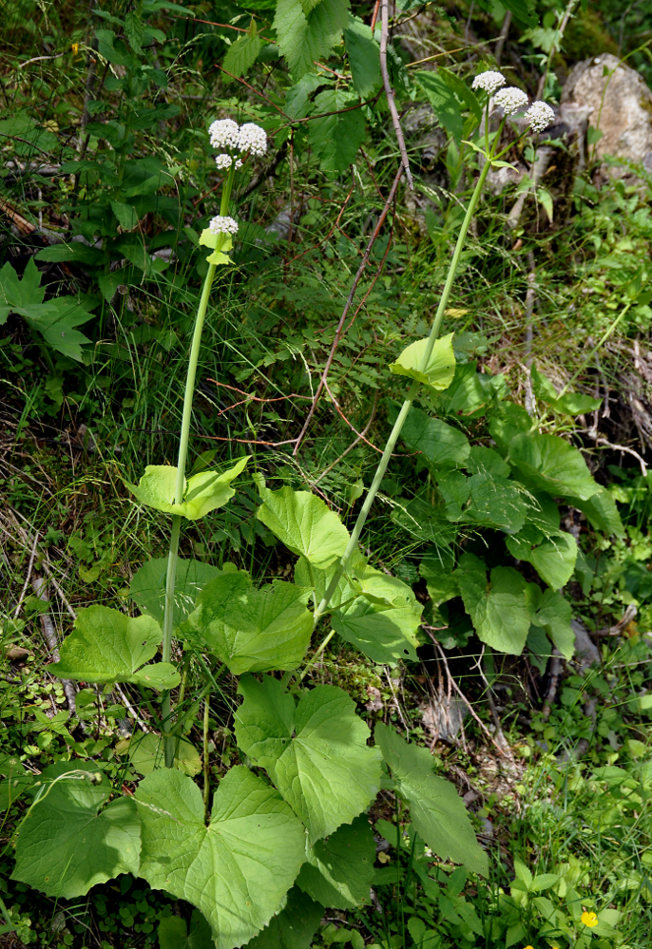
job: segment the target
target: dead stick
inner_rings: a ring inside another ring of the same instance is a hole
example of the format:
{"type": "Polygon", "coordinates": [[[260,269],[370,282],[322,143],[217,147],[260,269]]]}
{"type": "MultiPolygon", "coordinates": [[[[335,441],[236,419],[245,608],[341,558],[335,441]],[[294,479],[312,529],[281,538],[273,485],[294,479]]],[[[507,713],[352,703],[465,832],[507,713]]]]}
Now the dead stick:
{"type": "Polygon", "coordinates": [[[381,0],[381,28],[380,51],[380,66],[383,83],[395,133],[401,159],[410,189],[414,191],[414,185],[412,177],[405,143],[395,102],[393,89],[391,85],[387,64],[387,46],[389,27],[388,0],[381,0]]]}

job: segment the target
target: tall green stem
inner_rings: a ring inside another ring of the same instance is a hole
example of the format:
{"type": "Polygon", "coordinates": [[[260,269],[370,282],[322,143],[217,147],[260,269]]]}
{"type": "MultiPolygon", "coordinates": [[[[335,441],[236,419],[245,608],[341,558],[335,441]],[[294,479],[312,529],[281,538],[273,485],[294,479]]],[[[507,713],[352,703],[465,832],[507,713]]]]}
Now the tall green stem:
{"type": "MultiPolygon", "coordinates": [[[[346,549],[315,613],[315,623],[327,607],[342,576],[346,570],[353,552],[357,549],[358,541],[368,515],[379,489],[401,431],[419,387],[419,383],[414,381],[410,384],[406,397],[395,421],[373,479],[353,529],[346,549]]],[[[470,200],[457,240],[444,286],[428,339],[423,362],[424,369],[428,364],[440,332],[441,325],[469,227],[491,165],[491,156],[484,164],[470,200]]]]}
{"type": "MultiPolygon", "coordinates": [[[[216,269],[216,264],[209,264],[203,286],[194,326],[187,371],[180,433],[174,503],[181,504],[184,498],[186,479],[186,468],[194,392],[204,322],[216,269]]],[[[171,658],[175,586],[182,515],[173,515],[172,520],[166,578],[162,643],[162,661],[169,662],[171,658]]],[[[175,742],[171,732],[172,725],[170,691],[165,691],[161,699],[162,725],[165,742],[165,767],[172,767],[175,753],[175,742]]],[[[228,211],[235,167],[233,163],[223,188],[220,206],[220,215],[226,215],[228,211]]]]}

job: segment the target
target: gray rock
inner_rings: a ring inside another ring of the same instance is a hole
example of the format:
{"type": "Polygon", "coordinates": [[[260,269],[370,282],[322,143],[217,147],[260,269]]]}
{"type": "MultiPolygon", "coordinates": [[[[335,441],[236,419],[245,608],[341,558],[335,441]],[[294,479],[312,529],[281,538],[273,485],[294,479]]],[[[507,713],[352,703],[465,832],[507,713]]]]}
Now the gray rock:
{"type": "MultiPolygon", "coordinates": [[[[603,133],[595,148],[596,157],[613,156],[632,163],[641,164],[648,170],[652,170],[652,92],[637,72],[623,63],[614,55],[605,53],[579,63],[573,68],[564,85],[561,98],[562,105],[571,104],[591,110],[589,120],[592,127],[603,133]]],[[[633,174],[628,168],[608,166],[604,169],[611,177],[623,177],[633,174]]]]}

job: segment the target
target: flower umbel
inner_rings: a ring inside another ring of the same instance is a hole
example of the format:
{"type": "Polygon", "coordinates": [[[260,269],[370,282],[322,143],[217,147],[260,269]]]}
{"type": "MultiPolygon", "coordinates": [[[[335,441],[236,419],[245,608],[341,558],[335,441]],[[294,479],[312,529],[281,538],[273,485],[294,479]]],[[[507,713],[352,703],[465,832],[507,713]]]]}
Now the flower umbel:
{"type": "Polygon", "coordinates": [[[516,87],[508,87],[498,91],[492,101],[494,105],[500,107],[506,115],[510,115],[520,111],[528,105],[528,97],[526,93],[516,87]]]}
{"type": "Polygon", "coordinates": [[[267,148],[267,137],[265,131],[259,126],[253,123],[245,123],[240,127],[237,147],[242,152],[249,152],[253,155],[259,157],[265,155],[267,148]]]}
{"type": "Polygon", "coordinates": [[[506,80],[502,73],[494,70],[488,70],[477,75],[473,81],[472,86],[474,90],[480,89],[492,95],[505,84],[506,80]]]}
{"type": "Polygon", "coordinates": [[[231,216],[225,216],[219,215],[212,218],[209,224],[209,229],[212,234],[219,234],[234,235],[238,232],[239,226],[237,222],[231,216]]]}
{"type": "Polygon", "coordinates": [[[531,129],[535,132],[539,132],[543,131],[551,125],[555,119],[555,114],[553,109],[546,103],[540,100],[534,102],[525,113],[525,118],[528,122],[531,129]]]}
{"type": "Polygon", "coordinates": [[[218,150],[226,148],[237,148],[239,140],[239,128],[236,122],[230,119],[222,119],[212,123],[209,128],[209,136],[212,147],[218,150]]]}
{"type": "Polygon", "coordinates": [[[597,926],[598,922],[598,917],[595,912],[584,911],[581,915],[581,922],[586,926],[590,928],[597,926]]]}

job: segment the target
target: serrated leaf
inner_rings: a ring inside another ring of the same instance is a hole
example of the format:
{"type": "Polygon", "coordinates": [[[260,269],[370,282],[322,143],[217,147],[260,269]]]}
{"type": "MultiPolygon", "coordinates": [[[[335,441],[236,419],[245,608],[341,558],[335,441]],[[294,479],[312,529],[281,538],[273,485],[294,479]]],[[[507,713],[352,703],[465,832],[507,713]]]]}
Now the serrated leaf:
{"type": "Polygon", "coordinates": [[[421,454],[431,470],[462,467],[469,457],[471,449],[469,441],[462,432],[437,418],[433,418],[414,406],[411,407],[400,435],[408,448],[421,454]]]}
{"type": "Polygon", "coordinates": [[[592,477],[580,452],[561,437],[547,434],[528,433],[514,435],[509,444],[509,461],[518,471],[525,483],[537,490],[545,491],[553,496],[574,497],[587,500],[598,492],[599,487],[592,477]]]}
{"type": "Polygon", "coordinates": [[[614,535],[618,537],[623,537],[625,533],[624,527],[615,503],[606,488],[596,485],[597,489],[596,493],[587,500],[576,498],[571,499],[573,505],[582,511],[595,529],[600,530],[609,535],[614,535]]]}
{"type": "Polygon", "coordinates": [[[279,46],[293,74],[298,78],[313,69],[313,63],[328,55],[339,40],[349,18],[349,0],[322,0],[306,16],[301,0],[278,0],[273,26],[277,33],[279,46]]]}
{"type": "Polygon", "coordinates": [[[321,166],[325,171],[340,172],[345,170],[353,163],[366,135],[366,123],[357,99],[344,91],[337,89],[328,89],[318,94],[315,98],[312,112],[313,116],[308,126],[308,139],[320,161],[321,166]]]}
{"type": "Polygon", "coordinates": [[[344,31],[344,44],[350,62],[353,85],[360,98],[366,99],[374,95],[382,85],[382,78],[380,68],[380,48],[369,26],[356,17],[351,17],[347,27],[344,31]]]}
{"type": "Polygon", "coordinates": [[[176,489],[177,467],[168,465],[149,465],[137,485],[125,484],[140,503],[165,513],[180,515],[192,520],[198,519],[213,510],[220,508],[234,496],[235,490],[229,485],[243,470],[249,459],[249,455],[237,460],[235,465],[221,473],[215,470],[204,471],[194,475],[186,480],[182,503],[178,504],[174,502],[176,489]]]}
{"type": "Polygon", "coordinates": [[[277,491],[272,491],[266,488],[261,478],[254,476],[263,503],[257,512],[257,518],[271,530],[273,534],[293,552],[304,557],[315,567],[325,568],[343,555],[349,542],[349,533],[336,514],[328,509],[324,501],[308,492],[296,491],[287,486],[277,491]]]}
{"type": "Polygon", "coordinates": [[[570,603],[558,592],[551,590],[545,590],[542,595],[532,622],[546,631],[552,641],[566,660],[570,660],[574,654],[575,648],[575,635],[571,625],[572,617],[572,608],[570,603]]]}
{"type": "Polygon", "coordinates": [[[352,909],[369,902],[371,885],[373,880],[376,849],[373,834],[366,814],[354,819],[353,824],[341,826],[332,836],[316,842],[308,853],[308,859],[301,869],[296,885],[323,906],[339,909],[352,909]]]}
{"type": "Polygon", "coordinates": [[[159,770],[144,779],[135,793],[142,825],[142,854],[139,874],[156,889],[163,889],[175,896],[186,900],[199,909],[212,929],[217,949],[232,949],[243,945],[267,924],[290,888],[304,859],[304,831],[300,823],[275,791],[244,767],[236,765],[223,778],[214,796],[210,822],[206,827],[201,791],[191,779],[172,769],[159,770]]]}
{"type": "Polygon", "coordinates": [[[140,823],[133,799],[119,798],[106,804],[112,792],[111,785],[91,762],[81,762],[75,767],[70,767],[70,775],[60,774],[51,782],[47,782],[48,772],[43,775],[47,783],[43,795],[33,804],[19,828],[16,844],[16,864],[12,877],[54,897],[71,898],[85,895],[93,885],[104,882],[122,873],[138,874],[140,847],[140,823]],[[90,783],[91,772],[96,783],[90,783]]]}
{"type": "Polygon", "coordinates": [[[284,692],[280,681],[267,677],[260,681],[249,676],[240,681],[239,691],[245,699],[235,715],[236,738],[240,748],[256,765],[265,768],[278,790],[307,827],[311,843],[329,834],[343,823],[349,823],[368,806],[379,790],[380,759],[377,751],[366,746],[369,731],[366,725],[355,713],[355,704],[345,692],[333,686],[318,686],[303,695],[296,706],[292,696],[284,692]]]}
{"type": "Polygon", "coordinates": [[[464,553],[460,559],[455,575],[466,610],[481,641],[501,652],[516,655],[522,654],[532,619],[532,611],[530,607],[528,585],[520,573],[509,567],[497,567],[492,570],[488,581],[484,563],[472,554],[464,553]]]}
{"type": "MultiPolygon", "coordinates": [[[[127,754],[133,768],[141,775],[147,775],[165,766],[165,741],[163,737],[153,733],[134,732],[126,742],[123,747],[127,754]]],[[[174,767],[183,773],[191,777],[199,774],[202,768],[201,758],[195,747],[189,742],[183,739],[176,739],[175,744],[174,767]]]]}
{"type": "Polygon", "coordinates": [[[406,742],[392,729],[379,723],[375,729],[375,739],[390,770],[397,792],[409,807],[411,821],[416,831],[430,848],[442,859],[449,859],[483,875],[488,874],[488,862],[486,854],[479,846],[464,804],[451,783],[433,774],[433,759],[427,750],[406,742]]]}
{"type": "MultiPolygon", "coordinates": [[[[132,578],[129,589],[131,597],[141,611],[150,615],[162,626],[164,615],[165,591],[168,557],[163,557],[147,561],[138,569],[132,578]]],[[[174,595],[173,628],[177,628],[193,609],[199,593],[208,583],[220,574],[220,570],[213,565],[200,561],[178,558],[177,563],[174,595]]]]}
{"type": "Polygon", "coordinates": [[[184,919],[176,916],[161,919],[157,931],[159,949],[215,949],[210,926],[197,910],[193,910],[188,931],[184,919]]]}
{"type": "Polygon", "coordinates": [[[161,642],[162,633],[158,624],[153,618],[146,616],[132,617],[113,609],[98,605],[79,609],[73,631],[65,640],[60,649],[60,661],[49,666],[49,671],[62,678],[100,683],[127,682],[146,685],[158,689],[175,687],[180,681],[178,672],[168,663],[145,665],[156,653],[161,642]]]}
{"type": "Polygon", "coordinates": [[[256,60],[262,47],[262,42],[257,33],[253,32],[240,36],[229,48],[223,62],[223,66],[226,71],[236,77],[241,77],[247,73],[256,60]]]}
{"type": "Polygon", "coordinates": [[[506,538],[507,549],[516,559],[531,563],[545,582],[554,589],[559,589],[566,584],[574,572],[578,549],[576,539],[566,532],[556,531],[545,537],[538,531],[527,526],[519,535],[506,538]]]}
{"type": "Polygon", "coordinates": [[[272,918],[267,928],[247,944],[246,949],[310,949],[313,937],[318,928],[323,912],[323,906],[315,902],[295,886],[289,893],[286,906],[272,918]]]}
{"type": "Polygon", "coordinates": [[[391,372],[408,377],[427,385],[436,391],[442,391],[448,388],[452,381],[455,374],[455,358],[452,344],[453,334],[449,334],[436,340],[427,364],[425,359],[429,341],[427,338],[413,342],[402,352],[397,361],[389,365],[391,372]]]}
{"type": "Polygon", "coordinates": [[[297,668],[305,655],[313,629],[313,617],[305,605],[309,592],[291,583],[276,581],[255,590],[248,572],[240,571],[222,574],[209,583],[198,597],[197,606],[188,619],[187,627],[193,630],[204,647],[225,663],[234,675],[272,670],[291,670],[297,668]]]}
{"type": "Polygon", "coordinates": [[[344,608],[332,611],[331,623],[339,636],[357,648],[374,661],[378,663],[394,665],[399,659],[416,661],[416,647],[418,643],[418,632],[422,609],[418,604],[405,601],[391,604],[374,601],[370,596],[360,595],[344,608]]]}

